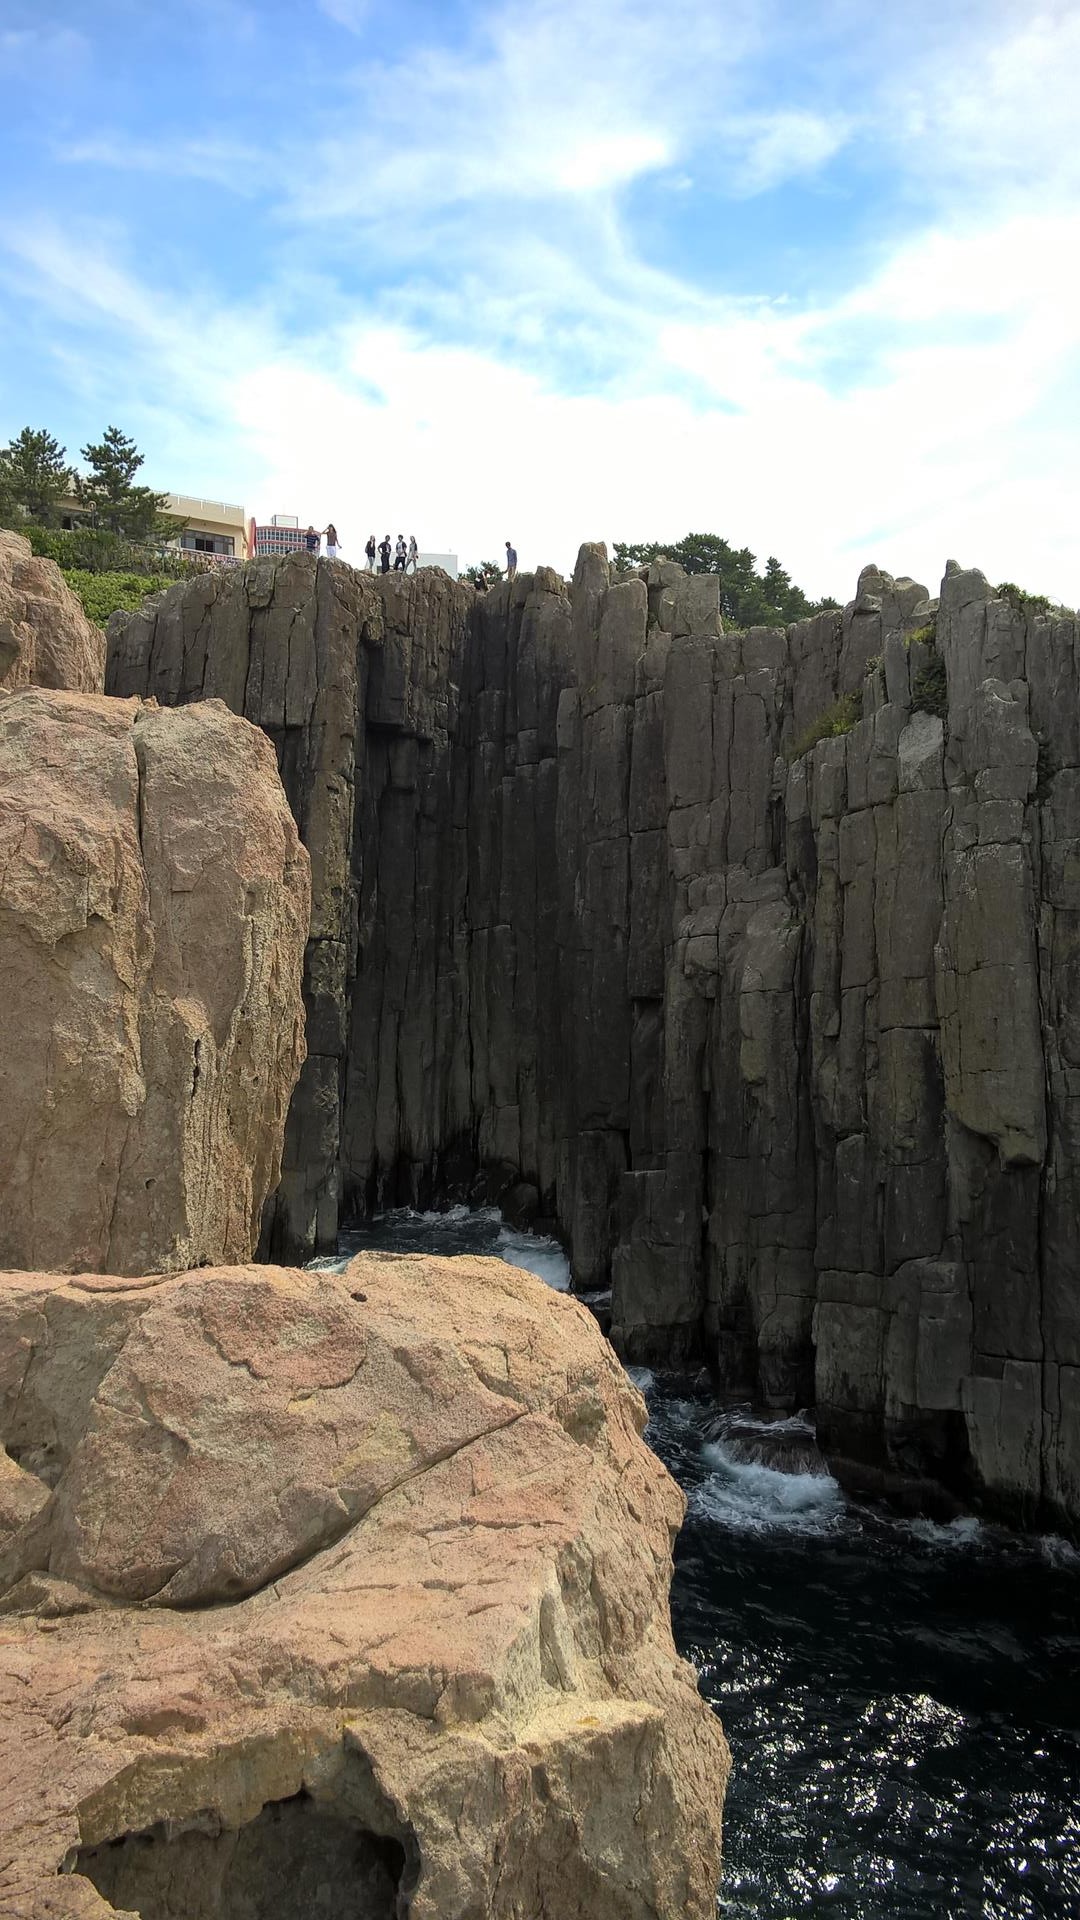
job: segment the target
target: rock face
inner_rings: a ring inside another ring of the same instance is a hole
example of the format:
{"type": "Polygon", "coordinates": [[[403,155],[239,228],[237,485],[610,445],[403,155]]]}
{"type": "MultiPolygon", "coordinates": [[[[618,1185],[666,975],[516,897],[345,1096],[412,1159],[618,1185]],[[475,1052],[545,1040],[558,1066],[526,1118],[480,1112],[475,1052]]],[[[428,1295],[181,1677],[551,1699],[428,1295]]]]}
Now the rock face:
{"type": "Polygon", "coordinates": [[[840,1469],[879,1487],[937,1489],[1018,1520],[1080,1527],[1080,1136],[1076,992],[1080,651],[1077,621],[993,592],[982,575],[950,565],[938,604],[916,583],[867,568],[849,607],[785,629],[723,633],[716,580],[660,563],[641,576],[612,579],[602,547],[583,547],[572,587],[544,569],[473,601],[440,574],[383,582],[302,558],[185,589],[111,627],[110,688],[181,702],[215,691],[270,731],[323,900],[306,970],[315,1059],[294,1109],[270,1244],[296,1250],[332,1243],[338,1212],[530,1187],[563,1226],[579,1286],[611,1286],[615,1342],[637,1361],[707,1359],[725,1389],[785,1407],[814,1403],[823,1445],[840,1469]]]}
{"type": "Polygon", "coordinates": [[[4,1760],[0,1908],[13,1920],[139,1912],[145,1920],[231,1920],[274,1884],[280,1920],[324,1911],[384,1920],[407,1909],[412,1920],[583,1920],[704,1920],[713,1914],[727,1755],[722,1734],[671,1642],[667,1595],[682,1496],[640,1439],[645,1409],[583,1307],[500,1262],[367,1257],[340,1274],[238,1267],[138,1281],[17,1274],[0,1276],[0,1437],[32,1497],[0,1556],[0,1747],[4,1760]]]}
{"type": "Polygon", "coordinates": [[[90,621],[54,562],[34,556],[28,539],[12,532],[0,530],[0,693],[31,685],[90,693],[104,692],[106,646],[104,633],[90,621]]]}
{"type": "Polygon", "coordinates": [[[0,1057],[0,1261],[27,1268],[139,1273],[252,1256],[266,1193],[276,1184],[284,1117],[304,1052],[300,970],[308,919],[308,868],[264,738],[216,702],[176,713],[129,701],[29,688],[0,698],[0,975],[4,984],[4,1045],[0,1057]]]}

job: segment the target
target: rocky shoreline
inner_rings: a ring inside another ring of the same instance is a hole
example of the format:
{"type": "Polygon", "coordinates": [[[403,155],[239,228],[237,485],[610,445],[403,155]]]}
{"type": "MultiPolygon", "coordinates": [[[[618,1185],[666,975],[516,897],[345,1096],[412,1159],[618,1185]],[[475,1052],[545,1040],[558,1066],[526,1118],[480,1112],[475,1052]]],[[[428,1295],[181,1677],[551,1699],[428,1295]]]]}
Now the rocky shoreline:
{"type": "MultiPolygon", "coordinates": [[[[334,836],[351,813],[352,789],[320,754],[336,728],[352,737],[337,681],[312,692],[315,661],[288,625],[282,699],[315,734],[277,738],[284,787],[267,733],[219,697],[173,703],[101,692],[104,651],[51,568],[11,535],[0,543],[0,941],[6,996],[0,1103],[0,1353],[0,1904],[11,1920],[235,1920],[235,1916],[505,1920],[541,1910],[553,1920],[706,1920],[714,1911],[728,1747],[671,1635],[669,1588],[683,1496],[642,1440],[646,1409],[585,1307],[500,1261],[360,1257],[342,1274],[252,1264],[264,1219],[290,1218],[321,1142],[305,1125],[334,1045],[338,946],[354,900],[334,836]]],[[[300,583],[339,612],[354,590],[344,569],[300,583]]],[[[228,659],[211,631],[207,657],[228,659]]]]}

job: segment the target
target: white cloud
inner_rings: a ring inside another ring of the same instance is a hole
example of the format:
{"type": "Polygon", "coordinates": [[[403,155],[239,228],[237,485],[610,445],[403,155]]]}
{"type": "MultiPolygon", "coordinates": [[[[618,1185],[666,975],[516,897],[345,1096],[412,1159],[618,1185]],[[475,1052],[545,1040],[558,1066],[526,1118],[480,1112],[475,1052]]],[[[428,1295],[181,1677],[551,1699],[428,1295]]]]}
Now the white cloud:
{"type": "Polygon", "coordinates": [[[829,115],[805,110],[780,110],[766,116],[730,123],[725,132],[737,151],[733,182],[738,192],[750,195],[766,192],[794,177],[812,175],[839,152],[851,135],[853,122],[848,114],[837,113],[829,115]]]}
{"type": "MultiPolygon", "coordinates": [[[[1064,282],[1078,239],[1073,153],[1061,154],[1078,23],[1073,9],[985,5],[985,31],[949,46],[930,0],[914,0],[904,45],[886,14],[859,41],[860,67],[810,75],[821,102],[752,105],[741,64],[776,30],[777,13],[742,0],[728,9],[603,0],[582,17],[563,0],[543,0],[530,10],[489,12],[460,51],[410,49],[407,71],[368,60],[327,88],[339,102],[320,137],[281,146],[249,174],[295,194],[279,307],[270,281],[243,303],[140,282],[115,231],[73,239],[57,226],[10,233],[25,293],[47,309],[50,335],[79,391],[132,429],[153,422],[156,483],[337,522],[354,557],[374,523],[477,560],[513,535],[524,560],[570,566],[580,538],[677,538],[693,524],[781,558],[807,590],[845,595],[867,559],[935,583],[948,552],[1071,602],[1080,599],[1073,488],[1080,326],[1064,282]],[[905,235],[877,234],[878,256],[856,281],[809,300],[726,297],[643,258],[623,208],[622,190],[652,175],[675,187],[703,172],[744,194],[818,171],[843,145],[868,141],[907,194],[905,235]],[[295,334],[297,280],[322,275],[303,338],[295,334]]],[[[196,130],[161,165],[229,167],[229,145],[196,130]]],[[[869,9],[840,0],[823,15],[871,20],[869,9]]],[[[326,0],[358,21],[350,0],[326,0]]]]}
{"type": "Polygon", "coordinates": [[[354,34],[361,34],[370,26],[372,7],[372,0],[318,0],[319,9],[330,21],[354,34]]]}
{"type": "Polygon", "coordinates": [[[255,172],[262,162],[258,149],[241,142],[217,138],[195,138],[179,141],[136,141],[115,134],[74,142],[57,149],[56,157],[64,164],[101,167],[140,174],[157,173],[209,182],[248,198],[256,191],[255,172]]]}
{"type": "Polygon", "coordinates": [[[1064,231],[1050,220],[946,242],[936,233],[856,294],[806,313],[764,304],[715,303],[708,319],[638,317],[646,364],[605,392],[560,394],[538,373],[470,347],[437,344],[371,310],[290,343],[267,315],[209,309],[162,294],[58,234],[15,237],[24,268],[61,331],[78,289],[83,324],[98,323],[125,348],[108,366],[109,414],[136,428],[147,389],[168,397],[155,439],[155,483],[245,500],[248,508],[336,522],[353,557],[369,531],[415,530],[422,543],[476,560],[514,537],[525,565],[545,561],[569,569],[581,538],[678,538],[690,525],[710,527],[762,554],[774,550],[806,589],[845,597],[868,559],[936,584],[948,553],[1073,603],[1080,598],[1073,517],[1063,495],[1076,421],[1058,401],[1080,364],[1080,327],[1064,306],[1051,312],[1002,296],[992,336],[980,343],[939,338],[918,313],[896,315],[897,286],[918,285],[932,308],[934,279],[955,256],[955,284],[947,283],[946,313],[967,312],[963,293],[998,247],[1012,251],[1036,277],[1064,246],[1064,231]],[[833,352],[853,320],[891,326],[890,342],[840,388],[830,378],[833,352]],[[692,380],[694,397],[672,389],[682,375],[692,380]]]}

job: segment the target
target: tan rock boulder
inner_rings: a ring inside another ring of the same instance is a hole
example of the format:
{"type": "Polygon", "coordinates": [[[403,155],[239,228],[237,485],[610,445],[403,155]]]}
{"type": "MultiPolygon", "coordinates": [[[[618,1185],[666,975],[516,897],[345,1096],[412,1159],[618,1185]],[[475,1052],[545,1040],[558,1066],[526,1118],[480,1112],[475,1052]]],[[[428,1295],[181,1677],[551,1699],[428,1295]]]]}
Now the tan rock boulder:
{"type": "Polygon", "coordinates": [[[0,1437],[21,1470],[52,1487],[46,1506],[28,1516],[0,1560],[0,1910],[13,1918],[139,1912],[145,1920],[222,1920],[238,1912],[454,1920],[704,1920],[714,1912],[727,1745],[671,1641],[668,1590],[682,1495],[640,1438],[645,1409],[583,1307],[501,1262],[365,1256],[341,1274],[236,1267],[143,1281],[0,1275],[0,1437]]]}
{"type": "Polygon", "coordinates": [[[264,1200],[277,1179],[285,1113],[303,1056],[302,959],[309,914],[309,871],[265,736],[215,702],[164,712],[151,704],[27,688],[0,701],[0,977],[4,984],[4,1042],[0,1057],[0,1261],[13,1267],[140,1273],[252,1256],[264,1200]]]}
{"type": "Polygon", "coordinates": [[[106,642],[104,632],[88,619],[81,604],[53,561],[33,556],[29,541],[14,532],[0,530],[0,691],[11,691],[30,684],[89,693],[104,692],[106,642]]]}

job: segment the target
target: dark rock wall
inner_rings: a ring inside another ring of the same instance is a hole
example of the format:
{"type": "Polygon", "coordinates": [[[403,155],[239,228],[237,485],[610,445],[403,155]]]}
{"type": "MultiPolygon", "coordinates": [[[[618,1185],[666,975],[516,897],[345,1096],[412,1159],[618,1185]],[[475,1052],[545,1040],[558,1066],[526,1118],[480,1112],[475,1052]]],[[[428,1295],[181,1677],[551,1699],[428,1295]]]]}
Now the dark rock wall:
{"type": "Polygon", "coordinates": [[[524,1179],[558,1215],[581,1287],[613,1283],[613,1337],[638,1362],[706,1358],[727,1390],[751,1392],[780,1408],[813,1402],[829,1457],[868,1485],[940,1487],[1016,1518],[1075,1524],[1080,1513],[1080,1291],[1076,1276],[1080,1114],[1080,656],[1076,623],[993,593],[982,576],[950,566],[940,596],[867,568],[852,605],[785,630],[721,631],[716,581],[664,565],[612,582],[602,547],[582,548],[572,590],[546,569],[478,599],[437,573],[381,581],[300,557],[169,592],[154,611],[112,622],[108,689],[180,700],[217,694],[268,729],[314,866],[316,908],[307,968],[311,1056],[295,1100],[268,1246],[289,1256],[332,1242],[338,1217],[386,1201],[434,1202],[524,1179]],[[846,727],[801,752],[802,736],[840,701],[846,727]]]}

